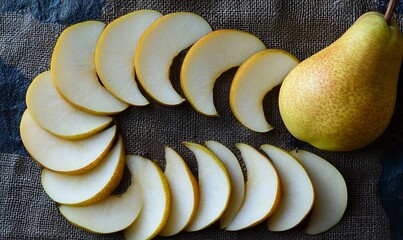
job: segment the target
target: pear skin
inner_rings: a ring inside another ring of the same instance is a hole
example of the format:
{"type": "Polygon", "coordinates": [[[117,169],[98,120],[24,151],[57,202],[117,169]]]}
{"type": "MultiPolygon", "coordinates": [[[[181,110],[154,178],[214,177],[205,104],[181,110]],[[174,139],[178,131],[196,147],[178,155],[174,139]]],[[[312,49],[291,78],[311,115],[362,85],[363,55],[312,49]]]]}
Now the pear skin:
{"type": "Polygon", "coordinates": [[[396,23],[387,24],[382,14],[374,12],[365,13],[335,42],[305,60],[292,70],[285,79],[281,87],[279,97],[279,107],[281,116],[287,128],[295,137],[320,149],[332,151],[350,151],[366,146],[379,137],[384,131],[390,122],[395,106],[397,90],[397,84],[403,53],[403,39],[396,23]]]}

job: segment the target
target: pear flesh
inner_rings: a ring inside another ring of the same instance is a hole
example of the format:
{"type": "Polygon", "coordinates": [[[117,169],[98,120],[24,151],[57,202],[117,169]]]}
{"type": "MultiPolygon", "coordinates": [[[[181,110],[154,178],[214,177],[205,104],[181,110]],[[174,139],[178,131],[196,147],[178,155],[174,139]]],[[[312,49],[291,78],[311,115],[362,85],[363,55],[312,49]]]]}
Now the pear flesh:
{"type": "Polygon", "coordinates": [[[105,129],[112,121],[112,118],[107,116],[97,116],[80,110],[74,107],[61,96],[53,83],[52,77],[50,71],[45,71],[37,76],[32,82],[29,87],[26,94],[26,102],[29,113],[36,123],[49,132],[61,138],[73,140],[82,139],[86,138],[105,129]]]}
{"type": "Polygon", "coordinates": [[[279,177],[277,171],[268,158],[251,146],[243,143],[241,143],[236,145],[240,151],[247,170],[247,180],[245,190],[245,196],[241,207],[232,221],[225,229],[229,231],[234,231],[253,227],[268,218],[275,210],[280,200],[281,190],[279,177]]]}
{"type": "Polygon", "coordinates": [[[51,171],[47,169],[43,169],[41,177],[42,187],[51,199],[61,204],[79,206],[87,206],[99,202],[108,197],[117,186],[122,178],[125,164],[124,150],[122,137],[116,144],[102,162],[89,171],[79,175],[68,175],[51,171]]]}
{"type": "Polygon", "coordinates": [[[83,229],[94,233],[105,234],[121,231],[131,225],[138,217],[143,205],[143,203],[140,193],[140,185],[134,182],[129,187],[123,195],[111,195],[107,198],[95,204],[83,207],[79,207],[64,205],[60,205],[59,208],[60,213],[71,223],[83,229]]]}
{"type": "Polygon", "coordinates": [[[143,106],[149,103],[147,99],[141,93],[135,80],[134,57],[136,50],[137,44],[144,31],[163,14],[153,10],[138,10],[130,13],[116,19],[106,26],[99,38],[95,52],[95,64],[96,70],[101,81],[107,90],[120,100],[134,106],[143,106]]]}
{"type": "Polygon", "coordinates": [[[177,12],[163,16],[153,23],[142,35],[138,43],[134,59],[136,74],[141,85],[148,94],[158,102],[167,105],[176,105],[181,104],[184,100],[176,91],[171,82],[169,77],[170,67],[174,59],[179,53],[193,44],[201,38],[212,31],[211,27],[205,19],[196,14],[188,12],[177,12]]]}
{"type": "Polygon", "coordinates": [[[116,133],[116,125],[106,130],[84,139],[78,140],[68,140],[57,137],[40,127],[33,119],[28,110],[26,110],[21,118],[20,131],[21,139],[23,144],[33,159],[35,160],[43,167],[56,172],[68,174],[81,174],[91,169],[99,164],[107,154],[112,146],[116,133]]]}
{"type": "Polygon", "coordinates": [[[137,155],[127,155],[126,159],[126,163],[132,175],[133,182],[140,185],[140,189],[139,193],[143,200],[143,205],[140,214],[130,226],[124,230],[123,235],[126,240],[136,239],[153,239],[162,230],[169,216],[171,200],[170,192],[167,180],[164,174],[158,165],[158,164],[151,160],[137,155]]]}
{"type": "Polygon", "coordinates": [[[195,143],[186,142],[184,143],[194,154],[198,165],[199,203],[195,215],[185,230],[190,232],[199,231],[208,227],[218,220],[223,214],[228,205],[231,191],[231,185],[228,173],[224,165],[218,157],[211,151],[205,147],[195,143]]]}
{"type": "Polygon", "coordinates": [[[167,221],[160,233],[161,236],[171,236],[176,234],[183,230],[191,221],[196,211],[198,205],[199,195],[197,180],[195,178],[184,160],[176,151],[169,147],[165,147],[166,168],[164,173],[168,182],[171,195],[171,207],[167,221]]]}
{"type": "Polygon", "coordinates": [[[284,81],[280,90],[279,101],[280,114],[288,130],[297,138],[307,142],[320,149],[334,151],[345,151],[354,150],[365,146],[372,142],[382,134],[390,121],[394,110],[397,90],[397,83],[403,52],[403,40],[398,26],[394,22],[389,26],[380,13],[370,12],[361,16],[346,33],[330,45],[302,62],[290,72],[284,81]]]}
{"type": "Polygon", "coordinates": [[[247,128],[257,132],[268,132],[274,128],[267,122],[264,110],[263,101],[265,97],[272,89],[281,84],[286,76],[299,62],[296,58],[287,51],[275,49],[267,49],[256,53],[249,58],[240,66],[235,75],[230,90],[230,98],[229,96],[231,110],[239,122],[247,128]]]}
{"type": "Polygon", "coordinates": [[[290,154],[282,149],[272,145],[266,144],[261,146],[262,151],[267,155],[274,165],[278,173],[280,179],[281,191],[281,198],[273,214],[270,215],[267,222],[268,229],[271,231],[286,231],[298,225],[308,214],[312,208],[314,201],[314,189],[309,175],[299,161],[290,154]]]}
{"type": "Polygon", "coordinates": [[[72,25],[64,30],[59,37],[57,41],[52,55],[51,66],[52,79],[60,94],[72,105],[82,110],[93,114],[102,115],[114,114],[125,110],[129,105],[120,101],[111,94],[99,82],[95,67],[94,56],[96,46],[99,38],[105,27],[104,23],[97,21],[87,21],[72,25]]]}
{"type": "Polygon", "coordinates": [[[304,167],[309,175],[315,190],[315,200],[305,232],[308,234],[319,234],[328,230],[338,223],[342,218],[347,207],[348,199],[348,193],[346,183],[341,173],[330,163],[324,159],[310,152],[302,150],[295,150],[290,153],[297,158],[304,167]]]}
{"type": "Polygon", "coordinates": [[[237,30],[223,29],[211,32],[199,40],[191,47],[186,55],[182,65],[180,77],[181,87],[185,95],[189,102],[196,111],[207,116],[219,116],[214,103],[213,89],[216,81],[222,73],[232,68],[240,65],[246,60],[254,54],[267,48],[263,42],[256,36],[247,32],[237,30]]]}
{"type": "Polygon", "coordinates": [[[225,166],[226,170],[227,169],[231,184],[231,192],[229,201],[226,209],[223,214],[219,220],[221,229],[225,229],[232,221],[236,215],[242,204],[244,199],[245,193],[245,180],[241,166],[238,160],[234,154],[225,146],[223,144],[216,141],[206,141],[205,144],[222,162],[225,166]]]}

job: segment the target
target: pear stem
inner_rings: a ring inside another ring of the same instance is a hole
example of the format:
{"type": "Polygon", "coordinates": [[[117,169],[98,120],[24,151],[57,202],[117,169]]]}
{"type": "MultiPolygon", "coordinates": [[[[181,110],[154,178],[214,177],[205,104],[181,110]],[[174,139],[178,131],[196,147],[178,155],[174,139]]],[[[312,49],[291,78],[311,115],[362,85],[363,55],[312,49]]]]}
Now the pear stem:
{"type": "Polygon", "coordinates": [[[384,18],[388,24],[389,26],[390,24],[392,15],[396,7],[398,0],[389,0],[386,11],[384,17],[384,18]]]}

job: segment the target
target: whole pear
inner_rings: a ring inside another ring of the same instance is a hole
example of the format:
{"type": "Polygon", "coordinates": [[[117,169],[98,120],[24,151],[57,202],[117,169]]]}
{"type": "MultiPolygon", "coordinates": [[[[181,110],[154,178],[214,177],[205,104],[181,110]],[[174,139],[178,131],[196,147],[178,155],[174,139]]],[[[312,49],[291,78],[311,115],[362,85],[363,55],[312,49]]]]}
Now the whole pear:
{"type": "Polygon", "coordinates": [[[293,136],[320,149],[332,151],[349,151],[364,147],[379,137],[387,127],[393,114],[396,100],[397,84],[403,53],[403,40],[398,26],[393,22],[388,24],[383,15],[376,12],[369,12],[362,15],[340,38],[327,47],[303,61],[292,70],[282,83],[279,96],[279,107],[281,116],[287,128],[293,136]]]}

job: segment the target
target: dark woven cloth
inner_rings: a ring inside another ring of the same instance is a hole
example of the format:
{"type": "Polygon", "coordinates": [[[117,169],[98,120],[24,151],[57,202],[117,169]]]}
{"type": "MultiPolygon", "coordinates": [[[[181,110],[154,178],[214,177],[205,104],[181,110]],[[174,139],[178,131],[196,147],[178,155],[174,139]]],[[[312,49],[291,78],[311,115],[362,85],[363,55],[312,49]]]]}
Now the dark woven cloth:
{"type": "MultiPolygon", "coordinates": [[[[371,0],[339,1],[330,0],[300,1],[296,0],[252,1],[231,0],[213,1],[96,1],[75,0],[69,1],[12,1],[0,0],[0,183],[0,239],[122,239],[121,233],[106,235],[95,235],[76,228],[65,220],[58,212],[56,203],[47,197],[41,186],[40,179],[41,168],[28,155],[21,143],[18,124],[25,106],[25,92],[30,82],[38,74],[49,69],[51,55],[56,41],[63,29],[76,22],[92,19],[109,22],[129,12],[145,8],[157,10],[164,14],[180,11],[189,11],[201,15],[211,24],[213,29],[236,29],[253,33],[263,41],[268,48],[278,48],[287,50],[302,60],[333,42],[362,14],[368,11],[385,11],[384,1],[371,0]]],[[[164,146],[169,146],[177,150],[191,167],[193,172],[197,172],[194,156],[182,144],[183,140],[201,143],[207,140],[215,140],[227,145],[240,159],[240,155],[235,147],[235,143],[244,142],[258,148],[263,144],[268,143],[290,150],[297,146],[322,156],[338,168],[347,182],[349,198],[347,210],[340,223],[327,232],[317,236],[303,234],[304,224],[288,231],[276,233],[268,231],[265,223],[244,231],[228,232],[219,229],[217,224],[196,233],[182,233],[169,239],[390,239],[388,219],[378,197],[378,183],[381,172],[380,157],[393,140],[402,118],[402,103],[398,102],[395,115],[389,128],[377,141],[361,150],[345,153],[334,153],[322,151],[293,139],[284,126],[279,115],[277,100],[279,88],[275,88],[265,99],[264,106],[268,121],[274,126],[273,130],[264,134],[254,133],[239,124],[231,112],[229,105],[229,88],[236,69],[232,69],[221,76],[216,83],[214,91],[215,103],[221,117],[209,118],[196,113],[187,102],[174,108],[160,105],[150,99],[151,104],[145,107],[132,107],[115,117],[120,133],[124,138],[127,154],[138,154],[158,161],[164,167],[164,146]]],[[[179,70],[186,52],[182,52],[175,60],[171,69],[171,78],[174,86],[183,97],[179,84],[179,70]]],[[[401,2],[393,18],[403,27],[403,8],[401,2]]]]}

